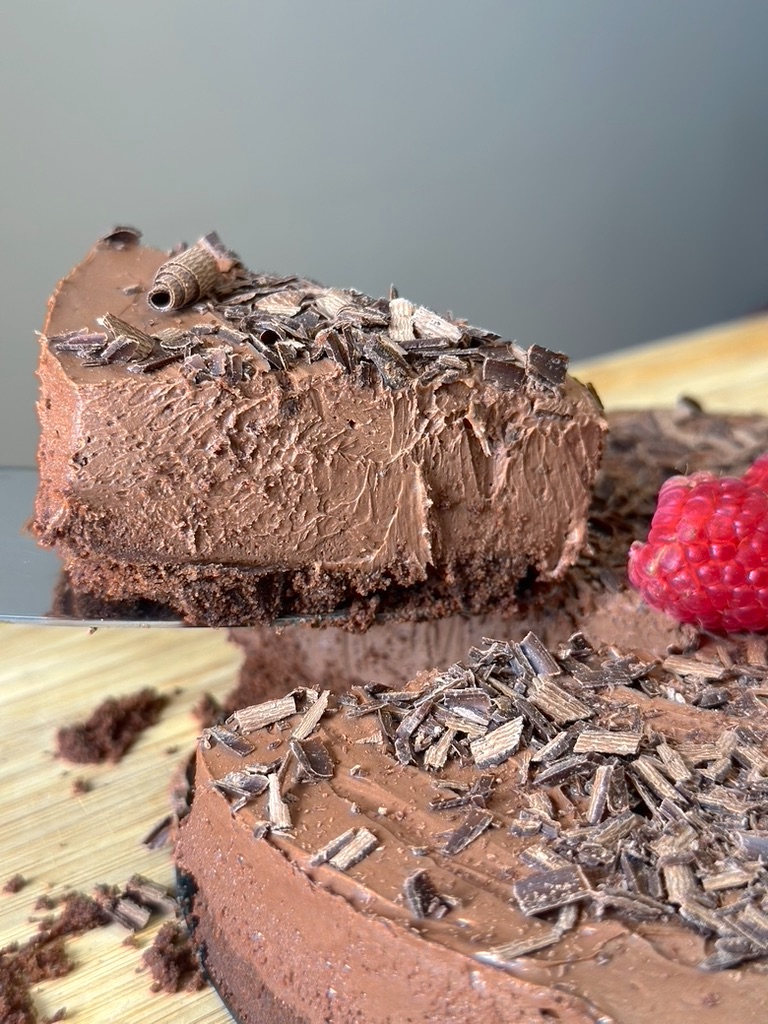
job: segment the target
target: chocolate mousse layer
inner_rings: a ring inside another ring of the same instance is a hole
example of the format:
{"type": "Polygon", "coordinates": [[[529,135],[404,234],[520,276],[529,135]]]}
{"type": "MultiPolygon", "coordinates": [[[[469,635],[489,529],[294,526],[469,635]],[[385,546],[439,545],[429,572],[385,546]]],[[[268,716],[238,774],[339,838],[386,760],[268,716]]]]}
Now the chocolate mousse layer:
{"type": "Polygon", "coordinates": [[[444,318],[395,296],[380,301],[299,278],[250,273],[212,238],[174,256],[141,246],[131,233],[119,233],[98,245],[55,291],[41,339],[39,413],[42,429],[34,530],[42,543],[58,549],[73,588],[109,601],[146,600],[164,605],[193,624],[247,624],[289,615],[333,612],[361,626],[383,607],[414,618],[514,606],[516,585],[531,579],[559,579],[583,547],[588,503],[602,447],[604,420],[592,393],[566,374],[565,358],[534,346],[527,351],[458,320],[444,318]]]}
{"type": "MultiPolygon", "coordinates": [[[[245,651],[239,686],[228,698],[228,711],[283,692],[295,685],[331,687],[335,692],[373,681],[401,687],[427,665],[444,668],[460,659],[469,648],[488,636],[504,638],[533,630],[552,646],[562,642],[579,629],[596,648],[612,645],[648,660],[695,650],[704,661],[718,660],[718,641],[645,606],[626,578],[626,557],[633,540],[645,539],[660,485],[671,475],[705,469],[721,474],[739,474],[761,453],[768,450],[768,417],[708,415],[687,400],[674,409],[608,413],[609,434],[589,513],[587,546],[563,581],[521,593],[517,607],[510,612],[474,616],[456,615],[429,622],[376,622],[363,634],[298,625],[276,631],[262,627],[234,630],[230,635],[245,651]]],[[[747,638],[729,642],[744,650],[747,638]]]]}
{"type": "Polygon", "coordinates": [[[489,642],[444,671],[424,672],[403,688],[372,684],[337,695],[300,688],[284,698],[237,711],[225,724],[205,733],[198,749],[192,810],[181,824],[175,857],[193,891],[191,915],[206,966],[237,1018],[245,1022],[467,1024],[527,1024],[539,1020],[571,1024],[672,1024],[696,1020],[762,1022],[768,997],[768,906],[766,902],[768,723],[763,706],[767,663],[721,663],[717,681],[723,697],[717,710],[691,704],[701,683],[683,663],[662,666],[617,652],[596,652],[581,633],[553,651],[531,633],[518,641],[489,642]]]}

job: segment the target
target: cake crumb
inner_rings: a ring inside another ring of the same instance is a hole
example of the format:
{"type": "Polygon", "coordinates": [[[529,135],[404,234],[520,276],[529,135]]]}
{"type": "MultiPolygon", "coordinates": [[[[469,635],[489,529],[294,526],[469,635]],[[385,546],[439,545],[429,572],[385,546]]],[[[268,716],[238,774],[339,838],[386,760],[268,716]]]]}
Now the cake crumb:
{"type": "Polygon", "coordinates": [[[71,790],[73,796],[78,796],[86,794],[93,790],[94,786],[92,781],[81,777],[73,779],[71,790]]]}
{"type": "Polygon", "coordinates": [[[157,722],[162,711],[168,703],[168,698],[151,688],[145,688],[135,693],[121,698],[109,698],[96,708],[86,722],[62,727],[57,731],[57,756],[74,763],[102,763],[108,761],[114,763],[119,762],[142,732],[157,722]]]}
{"type": "MultiPolygon", "coordinates": [[[[65,937],[79,934],[108,923],[109,918],[96,902],[84,894],[75,892],[65,897],[65,908],[57,919],[49,916],[39,923],[38,932],[24,943],[13,943],[0,950],[0,1020],[5,1024],[37,1024],[40,1019],[31,997],[31,988],[38,983],[68,974],[75,967],[64,946],[65,937]]],[[[47,1020],[54,1021],[63,1019],[66,1010],[62,1009],[47,1020]]]]}
{"type": "Polygon", "coordinates": [[[157,992],[175,993],[182,990],[191,991],[201,990],[206,984],[194,946],[185,928],[176,921],[169,921],[160,928],[151,947],[142,955],[143,962],[149,969],[153,979],[151,990],[157,992]]]}
{"type": "Polygon", "coordinates": [[[51,1015],[44,1017],[42,1024],[54,1024],[65,1019],[67,1015],[66,1007],[61,1007],[51,1015]]]}
{"type": "Polygon", "coordinates": [[[22,890],[28,883],[28,879],[20,873],[16,873],[10,878],[6,882],[3,887],[3,892],[10,894],[15,894],[22,890]]]}
{"type": "Polygon", "coordinates": [[[206,692],[201,696],[192,709],[193,714],[203,728],[208,728],[215,724],[219,721],[222,714],[222,707],[218,700],[209,693],[206,692]]]}

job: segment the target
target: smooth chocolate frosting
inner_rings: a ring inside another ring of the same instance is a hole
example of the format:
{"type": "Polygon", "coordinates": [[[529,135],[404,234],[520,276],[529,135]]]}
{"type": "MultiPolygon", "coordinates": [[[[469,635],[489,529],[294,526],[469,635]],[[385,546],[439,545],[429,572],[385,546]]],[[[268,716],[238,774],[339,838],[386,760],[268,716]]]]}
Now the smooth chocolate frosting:
{"type": "Polygon", "coordinates": [[[134,244],[98,247],[56,288],[41,341],[40,480],[34,527],[42,543],[58,547],[74,585],[114,599],[137,598],[165,601],[192,621],[250,621],[288,612],[326,612],[362,597],[377,604],[384,593],[418,588],[422,614],[435,614],[444,607],[425,598],[453,587],[454,610],[502,601],[525,576],[559,579],[584,545],[586,508],[602,446],[604,422],[591,393],[532,349],[528,354],[459,322],[441,320],[458,338],[429,362],[422,349],[404,350],[397,378],[380,369],[382,343],[390,344],[387,303],[301,281],[245,275],[226,299],[164,314],[147,305],[146,293],[166,254],[134,244]],[[99,331],[99,318],[110,312],[149,338],[175,327],[196,350],[178,359],[156,350],[142,361],[75,351],[77,330],[99,331]],[[283,352],[258,340],[266,335],[254,308],[292,295],[291,316],[272,316],[272,334],[296,322],[298,308],[314,316],[302,355],[278,369],[267,360],[283,352]],[[318,337],[352,332],[349,352],[360,352],[355,366],[317,351],[318,337]],[[379,317],[378,327],[348,325],[350,302],[358,314],[379,317]],[[335,318],[312,311],[327,308],[329,295],[346,297],[335,318]],[[261,593],[248,605],[248,587],[261,593]]]}

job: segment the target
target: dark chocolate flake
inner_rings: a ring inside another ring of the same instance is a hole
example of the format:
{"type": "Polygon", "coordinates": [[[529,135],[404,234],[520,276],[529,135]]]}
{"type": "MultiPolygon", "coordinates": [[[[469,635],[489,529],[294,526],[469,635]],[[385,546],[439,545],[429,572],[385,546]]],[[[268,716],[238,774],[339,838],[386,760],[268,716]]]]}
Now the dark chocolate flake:
{"type": "Polygon", "coordinates": [[[501,390],[514,391],[523,390],[526,378],[525,370],[516,363],[506,360],[487,358],[482,365],[482,376],[483,380],[501,390]]]}
{"type": "Polygon", "coordinates": [[[352,836],[328,861],[329,865],[341,871],[345,871],[359,863],[379,846],[379,842],[376,836],[366,828],[352,830],[352,836]]]}
{"type": "Polygon", "coordinates": [[[403,893],[407,906],[416,919],[439,919],[445,916],[451,909],[451,903],[439,894],[430,880],[426,871],[422,870],[414,873],[406,878],[403,887],[403,893]]]}
{"type": "Polygon", "coordinates": [[[356,829],[350,828],[336,837],[313,855],[309,862],[310,866],[314,867],[328,862],[347,845],[354,839],[356,829]]]}
{"type": "Polygon", "coordinates": [[[94,332],[85,328],[80,330],[67,332],[46,338],[50,344],[55,346],[58,351],[75,353],[83,356],[104,347],[109,339],[108,334],[104,332],[94,332]]]}
{"type": "Polygon", "coordinates": [[[542,931],[523,935],[519,939],[475,953],[475,959],[483,963],[500,968],[514,968],[519,957],[540,951],[556,943],[562,936],[562,930],[555,926],[542,931]]]}
{"type": "Polygon", "coordinates": [[[549,350],[537,345],[531,345],[526,354],[527,368],[545,383],[550,386],[558,388],[565,383],[568,364],[568,357],[561,353],[549,350]]]}
{"type": "Polygon", "coordinates": [[[204,731],[204,737],[208,742],[213,739],[222,744],[239,756],[244,757],[253,752],[254,746],[240,734],[232,732],[221,725],[215,725],[204,731]]]}
{"type": "Polygon", "coordinates": [[[290,748],[305,777],[310,781],[316,781],[331,778],[334,773],[334,763],[327,748],[319,737],[315,737],[302,740],[292,738],[289,742],[290,748]]]}
{"type": "Polygon", "coordinates": [[[431,703],[425,703],[415,707],[409,714],[405,716],[397,728],[395,734],[394,742],[396,755],[401,764],[408,764],[415,758],[411,741],[411,737],[415,730],[420,726],[431,710],[431,703]]]}
{"type": "Polygon", "coordinates": [[[385,386],[393,390],[404,388],[412,374],[412,370],[391,342],[386,341],[380,336],[372,336],[365,341],[363,353],[376,367],[385,386]]]}
{"type": "Polygon", "coordinates": [[[473,808],[468,813],[466,817],[457,828],[443,835],[444,843],[441,851],[448,856],[454,856],[463,850],[481,835],[491,824],[493,817],[489,812],[478,808],[473,808]]]}
{"type": "Polygon", "coordinates": [[[539,914],[586,898],[590,891],[588,883],[580,868],[571,865],[560,868],[536,873],[513,883],[512,889],[516,900],[522,912],[528,916],[539,914]]]}
{"type": "Polygon", "coordinates": [[[594,712],[584,703],[549,678],[538,677],[530,686],[528,696],[530,701],[554,721],[561,725],[578,719],[590,718],[594,712]]]}
{"type": "Polygon", "coordinates": [[[536,634],[528,632],[519,645],[522,651],[535,674],[542,676],[560,675],[562,671],[559,664],[536,634]]]}
{"type": "Polygon", "coordinates": [[[138,244],[142,236],[142,232],[134,227],[123,225],[117,225],[110,232],[100,238],[98,244],[104,247],[122,250],[131,246],[138,244]]]}
{"type": "Polygon", "coordinates": [[[478,768],[487,768],[501,764],[509,758],[518,748],[522,734],[524,722],[523,717],[517,717],[505,723],[495,730],[489,732],[483,737],[470,741],[470,750],[478,768]]]}

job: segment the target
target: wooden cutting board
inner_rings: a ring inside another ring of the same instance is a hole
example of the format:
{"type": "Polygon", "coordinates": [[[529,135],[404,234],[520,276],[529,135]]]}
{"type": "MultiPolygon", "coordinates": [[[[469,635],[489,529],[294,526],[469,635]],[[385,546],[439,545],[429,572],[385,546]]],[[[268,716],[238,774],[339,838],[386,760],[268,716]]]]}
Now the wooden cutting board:
{"type": "MultiPolygon", "coordinates": [[[[102,628],[93,633],[73,627],[32,627],[5,625],[0,630],[0,886],[17,872],[31,880],[17,895],[0,894],[0,946],[32,935],[33,904],[39,895],[73,888],[88,891],[98,883],[122,884],[137,871],[167,885],[173,880],[167,851],[148,852],[140,843],[150,827],[167,813],[170,776],[196,738],[197,723],[189,711],[204,691],[221,696],[233,686],[239,657],[222,630],[126,630],[102,628]],[[53,758],[55,730],[61,723],[82,720],[107,695],[129,694],[150,685],[171,698],[159,724],[147,731],[119,765],[70,767],[53,758]],[[93,791],[75,797],[71,788],[76,777],[93,782],[93,791]]],[[[671,403],[682,394],[694,396],[710,408],[768,412],[768,317],[759,317],[576,366],[579,378],[592,380],[609,408],[671,403]]],[[[78,1024],[136,1021],[150,1024],[225,1024],[231,1019],[211,990],[172,996],[151,993],[147,974],[141,972],[141,952],[151,941],[157,926],[139,935],[139,949],[123,945],[126,933],[116,924],[67,942],[77,967],[68,977],[39,986],[35,997],[43,1015],[64,1007],[78,1024]]]]}

